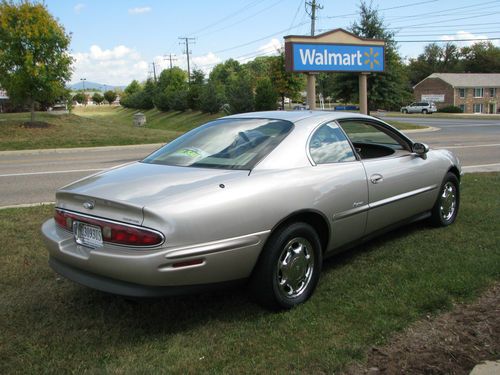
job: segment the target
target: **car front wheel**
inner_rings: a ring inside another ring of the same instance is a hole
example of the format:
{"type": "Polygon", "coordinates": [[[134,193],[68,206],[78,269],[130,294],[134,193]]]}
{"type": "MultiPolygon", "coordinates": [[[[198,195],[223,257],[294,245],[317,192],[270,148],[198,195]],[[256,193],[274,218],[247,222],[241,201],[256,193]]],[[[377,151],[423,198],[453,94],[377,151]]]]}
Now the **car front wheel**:
{"type": "Polygon", "coordinates": [[[428,114],[428,110],[427,109],[423,109],[422,112],[422,114],[428,114]]]}
{"type": "Polygon", "coordinates": [[[441,186],[440,192],[432,211],[431,221],[436,226],[446,226],[452,224],[457,218],[460,200],[459,183],[457,176],[450,172],[448,172],[441,186]]]}
{"type": "Polygon", "coordinates": [[[259,303],[268,308],[275,310],[289,309],[307,300],[312,294],[319,280],[322,262],[322,254],[320,241],[316,232],[308,223],[297,222],[288,226],[280,228],[271,235],[266,244],[252,276],[250,283],[251,292],[259,303]]]}

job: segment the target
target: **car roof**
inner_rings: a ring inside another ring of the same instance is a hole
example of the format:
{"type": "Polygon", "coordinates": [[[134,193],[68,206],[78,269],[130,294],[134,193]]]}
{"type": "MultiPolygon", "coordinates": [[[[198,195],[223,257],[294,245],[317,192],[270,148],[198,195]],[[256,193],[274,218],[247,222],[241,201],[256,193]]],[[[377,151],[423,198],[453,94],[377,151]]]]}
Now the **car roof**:
{"type": "Polygon", "coordinates": [[[332,120],[347,118],[372,118],[372,117],[356,113],[348,112],[324,111],[318,111],[304,110],[302,111],[273,111],[251,112],[232,115],[224,117],[224,119],[247,118],[256,118],[277,119],[290,121],[295,123],[296,122],[307,119],[312,119],[317,118],[323,120],[327,117],[332,120]]]}

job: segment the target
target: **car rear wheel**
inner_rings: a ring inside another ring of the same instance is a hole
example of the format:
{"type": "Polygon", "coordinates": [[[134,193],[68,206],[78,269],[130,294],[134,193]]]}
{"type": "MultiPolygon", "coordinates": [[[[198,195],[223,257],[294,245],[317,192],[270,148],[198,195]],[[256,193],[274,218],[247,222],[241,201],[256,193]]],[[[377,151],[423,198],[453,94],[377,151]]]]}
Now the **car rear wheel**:
{"type": "Polygon", "coordinates": [[[447,226],[451,224],[455,221],[458,214],[460,200],[459,183],[457,176],[450,172],[448,172],[441,186],[439,195],[432,211],[431,221],[436,226],[447,226]]]}
{"type": "Polygon", "coordinates": [[[256,300],[265,307],[275,310],[289,309],[307,300],[312,294],[319,280],[322,262],[322,254],[320,241],[316,232],[309,224],[298,222],[285,227],[280,228],[274,232],[268,240],[258,261],[250,282],[250,289],[256,300]]]}
{"type": "Polygon", "coordinates": [[[406,109],[404,109],[402,110],[403,114],[408,114],[408,110],[406,109]]]}
{"type": "Polygon", "coordinates": [[[427,109],[423,109],[422,112],[422,114],[427,114],[428,112],[428,110],[427,109]]]}

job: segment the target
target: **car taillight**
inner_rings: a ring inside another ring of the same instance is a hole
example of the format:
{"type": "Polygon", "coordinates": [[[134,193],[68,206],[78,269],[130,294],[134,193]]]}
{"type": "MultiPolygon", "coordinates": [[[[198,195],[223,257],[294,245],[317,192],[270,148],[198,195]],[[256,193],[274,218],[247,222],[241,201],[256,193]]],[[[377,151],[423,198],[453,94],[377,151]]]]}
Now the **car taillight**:
{"type": "Polygon", "coordinates": [[[56,209],[55,211],[54,218],[55,222],[62,228],[72,231],[74,221],[85,223],[100,227],[102,232],[103,241],[110,243],[131,246],[153,246],[161,244],[163,241],[163,237],[160,233],[147,229],[89,217],[79,215],[56,209]]]}

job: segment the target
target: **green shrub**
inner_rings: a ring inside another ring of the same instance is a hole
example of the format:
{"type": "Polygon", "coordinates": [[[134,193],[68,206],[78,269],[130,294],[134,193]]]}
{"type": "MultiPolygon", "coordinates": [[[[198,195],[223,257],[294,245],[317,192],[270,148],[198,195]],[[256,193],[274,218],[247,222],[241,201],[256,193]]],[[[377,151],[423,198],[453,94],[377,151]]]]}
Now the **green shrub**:
{"type": "Polygon", "coordinates": [[[461,113],[463,112],[460,108],[456,106],[450,105],[451,106],[442,107],[444,108],[439,108],[437,112],[444,113],[461,113]]]}

